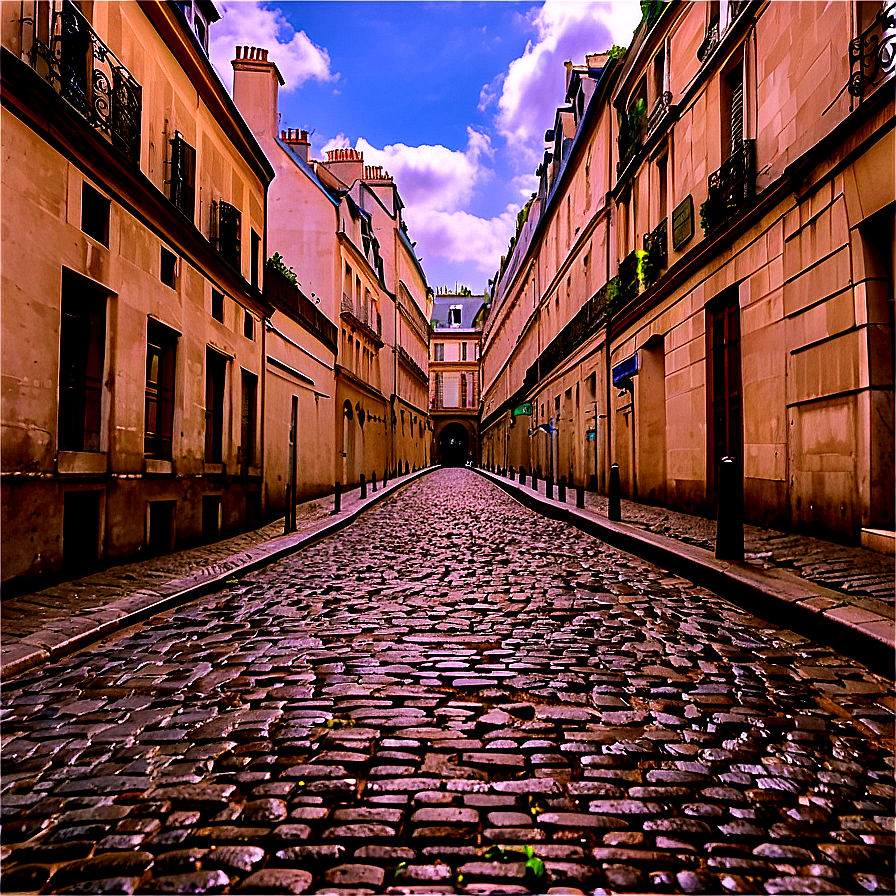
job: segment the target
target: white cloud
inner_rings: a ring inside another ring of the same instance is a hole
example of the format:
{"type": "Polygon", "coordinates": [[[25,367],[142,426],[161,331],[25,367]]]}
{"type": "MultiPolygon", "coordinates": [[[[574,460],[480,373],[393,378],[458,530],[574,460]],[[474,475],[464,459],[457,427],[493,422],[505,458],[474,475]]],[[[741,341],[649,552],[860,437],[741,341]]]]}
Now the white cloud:
{"type": "Polygon", "coordinates": [[[627,46],[641,15],[639,2],[566,2],[562,0],[547,0],[541,8],[530,12],[528,19],[538,38],[528,43],[523,55],[511,62],[502,80],[484,86],[480,98],[481,109],[497,101],[496,124],[501,135],[519,151],[518,160],[521,168],[530,165],[541,156],[544,131],[552,126],[556,107],[563,102],[565,79],[564,61],[582,62],[587,53],[601,52],[615,43],[627,46]]]}
{"type": "Polygon", "coordinates": [[[232,61],[236,46],[254,46],[269,50],[269,59],[276,63],[285,81],[282,91],[289,91],[312,79],[324,82],[335,81],[340,76],[330,71],[330,58],[326,49],[315,44],[304,31],[296,32],[278,8],[267,9],[259,2],[239,2],[229,1],[217,3],[222,19],[210,26],[210,57],[224,84],[232,91],[232,61]]]}
{"type": "Polygon", "coordinates": [[[518,209],[509,206],[501,215],[491,218],[481,218],[462,210],[448,211],[409,206],[405,212],[412,238],[417,241],[417,251],[427,272],[458,271],[464,279],[463,272],[471,270],[485,277],[493,275],[514,231],[518,209]]]}
{"type": "Polygon", "coordinates": [[[453,150],[441,145],[410,146],[399,143],[378,149],[360,137],[355,147],[363,152],[367,164],[383,166],[393,177],[408,208],[414,207],[432,211],[451,212],[458,210],[470,200],[476,185],[490,176],[491,172],[482,161],[492,157],[493,150],[488,136],[472,128],[467,128],[467,147],[463,150],[453,150]]]}

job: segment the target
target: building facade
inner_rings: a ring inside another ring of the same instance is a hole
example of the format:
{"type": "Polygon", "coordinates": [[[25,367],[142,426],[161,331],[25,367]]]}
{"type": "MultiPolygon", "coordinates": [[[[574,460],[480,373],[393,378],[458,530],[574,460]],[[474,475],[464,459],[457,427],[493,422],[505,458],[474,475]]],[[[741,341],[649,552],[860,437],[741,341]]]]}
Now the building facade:
{"type": "Polygon", "coordinates": [[[485,462],[533,468],[605,489],[610,463],[619,464],[623,493],[638,500],[704,513],[714,511],[719,461],[731,456],[741,472],[748,519],[859,542],[864,530],[893,530],[893,49],[896,7],[879,3],[676,2],[650,6],[625,55],[602,54],[567,69],[567,98],[548,134],[538,193],[521,216],[517,236],[496,278],[483,346],[483,446],[485,462]],[[529,427],[517,426],[513,411],[531,405],[529,427]]]}
{"type": "Polygon", "coordinates": [[[211,3],[3,3],[2,100],[4,262],[2,276],[2,441],[3,575],[5,580],[71,574],[114,560],[157,552],[252,525],[261,518],[262,390],[265,350],[265,319],[272,311],[261,290],[265,244],[265,191],[275,173],[208,62],[207,26],[218,16],[211,3]]]}
{"type": "Polygon", "coordinates": [[[479,430],[478,425],[481,384],[480,358],[482,328],[486,313],[487,295],[475,296],[442,291],[435,296],[431,322],[432,329],[430,363],[430,413],[433,421],[432,450],[433,462],[448,466],[456,466],[479,461],[479,430]]]}

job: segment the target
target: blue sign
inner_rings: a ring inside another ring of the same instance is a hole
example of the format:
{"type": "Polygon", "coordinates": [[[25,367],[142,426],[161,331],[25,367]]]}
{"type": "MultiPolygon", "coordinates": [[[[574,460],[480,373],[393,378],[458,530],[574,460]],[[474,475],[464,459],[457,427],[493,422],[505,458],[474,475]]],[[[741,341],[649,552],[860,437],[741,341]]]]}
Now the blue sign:
{"type": "Polygon", "coordinates": [[[638,373],[638,352],[613,367],[612,370],[612,379],[614,387],[624,380],[630,379],[638,373]]]}
{"type": "Polygon", "coordinates": [[[586,435],[587,435],[587,441],[595,441],[596,439],[596,433],[593,431],[588,431],[586,435]]]}

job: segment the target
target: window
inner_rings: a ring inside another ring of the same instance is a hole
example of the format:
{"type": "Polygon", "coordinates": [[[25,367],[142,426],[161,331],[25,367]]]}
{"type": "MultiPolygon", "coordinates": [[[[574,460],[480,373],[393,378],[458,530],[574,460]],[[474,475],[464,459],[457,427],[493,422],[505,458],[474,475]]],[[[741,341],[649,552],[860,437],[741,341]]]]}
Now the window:
{"type": "Polygon", "coordinates": [[[722,160],[728,159],[742,142],[744,134],[744,102],[743,79],[743,64],[741,60],[723,77],[722,90],[722,160]]]}
{"type": "Polygon", "coordinates": [[[243,334],[247,339],[254,340],[254,317],[250,311],[244,309],[243,334]]]}
{"type": "Polygon", "coordinates": [[[225,201],[219,201],[213,213],[217,212],[217,225],[216,248],[220,255],[236,269],[240,269],[241,259],[241,212],[225,201]]]}
{"type": "Polygon", "coordinates": [[[206,358],[206,407],[205,462],[210,463],[221,463],[223,452],[223,424],[227,358],[208,347],[206,358]]]}
{"type": "Polygon", "coordinates": [[[467,343],[462,341],[461,346],[461,360],[466,362],[467,358],[467,343]]]}
{"type": "Polygon", "coordinates": [[[667,167],[668,155],[663,155],[657,162],[658,188],[658,219],[661,223],[667,216],[668,187],[667,176],[667,167]]]}
{"type": "Polygon", "coordinates": [[[160,279],[166,285],[172,288],[176,288],[177,256],[164,247],[161,247],[161,258],[160,279]]]}
{"type": "Polygon", "coordinates": [[[185,142],[181,134],[175,130],[175,137],[170,141],[171,151],[169,173],[169,199],[176,208],[192,221],[195,207],[195,179],[196,153],[195,149],[185,142]]]}
{"type": "Polygon", "coordinates": [[[212,289],[211,312],[213,318],[223,323],[224,321],[224,294],[214,288],[212,289]]]}
{"type": "Polygon", "coordinates": [[[440,373],[435,373],[435,384],[434,407],[436,409],[441,409],[443,406],[443,375],[440,373]]]}
{"type": "Polygon", "coordinates": [[[257,289],[259,285],[259,265],[260,259],[261,237],[253,229],[251,232],[251,269],[250,280],[252,287],[257,289]]]}
{"type": "Polygon", "coordinates": [[[64,276],[61,308],[60,341],[58,431],[57,438],[59,450],[97,452],[101,450],[102,395],[105,352],[106,295],[70,276],[64,276]]]}
{"type": "Polygon", "coordinates": [[[434,361],[444,361],[444,343],[434,343],[434,361]]]}
{"type": "Polygon", "coordinates": [[[462,305],[452,305],[449,309],[449,326],[454,327],[460,327],[462,319],[462,305]]]}
{"type": "Polygon", "coordinates": [[[170,459],[172,455],[173,403],[177,334],[157,321],[149,320],[147,326],[147,348],[145,402],[145,434],[144,451],[147,458],[170,459]]]}
{"type": "Polygon", "coordinates": [[[241,435],[242,467],[244,473],[255,464],[256,454],[255,450],[256,434],[257,376],[241,368],[241,435]]]}
{"type": "Polygon", "coordinates": [[[82,189],[81,230],[102,245],[108,246],[109,236],[110,201],[84,181],[82,189]]]}
{"type": "Polygon", "coordinates": [[[468,382],[466,374],[461,374],[460,387],[460,407],[464,408],[468,407],[468,382]]]}

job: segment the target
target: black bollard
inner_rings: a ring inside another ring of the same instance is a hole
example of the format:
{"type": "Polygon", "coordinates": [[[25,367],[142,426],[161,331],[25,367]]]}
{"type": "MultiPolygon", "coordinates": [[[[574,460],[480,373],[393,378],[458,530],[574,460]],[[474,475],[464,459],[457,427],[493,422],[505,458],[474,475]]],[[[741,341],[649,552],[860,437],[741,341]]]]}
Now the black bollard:
{"type": "Polygon", "coordinates": [[[567,481],[565,477],[561,477],[559,481],[558,490],[558,495],[559,501],[565,503],[566,501],[567,481]]]}
{"type": "Polygon", "coordinates": [[[362,500],[367,498],[367,486],[365,474],[361,473],[360,476],[360,497],[362,500]]]}
{"type": "Polygon", "coordinates": [[[552,476],[550,476],[545,480],[546,488],[546,499],[553,500],[554,481],[552,476]]]}
{"type": "Polygon", "coordinates": [[[533,470],[532,475],[532,482],[531,486],[534,491],[538,492],[538,475],[537,471],[533,470]]]}
{"type": "Polygon", "coordinates": [[[409,465],[407,461],[405,463],[405,475],[408,475],[409,473],[409,465]]]}
{"type": "Polygon", "coordinates": [[[610,469],[608,504],[608,520],[621,521],[620,487],[619,470],[618,464],[613,463],[610,469]]]}
{"type": "Polygon", "coordinates": [[[521,486],[526,486],[526,471],[525,467],[521,467],[519,473],[519,481],[521,486]]]}
{"type": "Polygon", "coordinates": [[[511,481],[515,481],[515,471],[514,467],[511,466],[509,470],[509,477],[511,481]]]}
{"type": "Polygon", "coordinates": [[[724,456],[719,467],[717,527],[715,557],[719,559],[744,561],[743,486],[739,465],[734,458],[724,456]]]}
{"type": "Polygon", "coordinates": [[[388,469],[384,471],[383,480],[383,486],[384,490],[387,486],[389,473],[388,475],[388,469]]]}
{"type": "Polygon", "coordinates": [[[377,492],[377,479],[376,474],[374,469],[371,478],[371,482],[372,492],[377,492]]]}
{"type": "Polygon", "coordinates": [[[334,512],[338,514],[341,510],[341,482],[337,481],[334,488],[334,512]]]}
{"type": "Polygon", "coordinates": [[[584,486],[578,485],[576,487],[576,507],[580,509],[584,509],[585,505],[584,496],[584,486]]]}
{"type": "Polygon", "coordinates": [[[292,530],[290,526],[291,520],[291,506],[292,488],[290,484],[287,484],[286,489],[286,502],[284,524],[284,534],[289,534],[292,530]]]}

